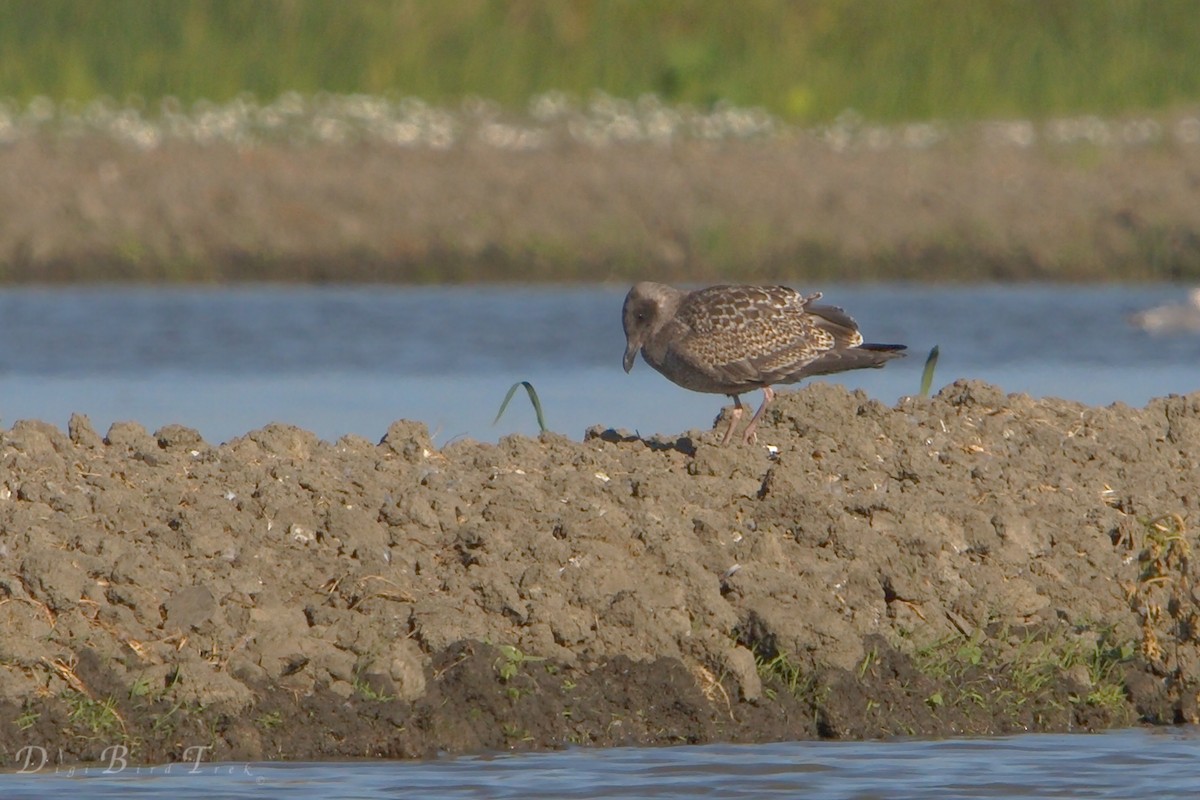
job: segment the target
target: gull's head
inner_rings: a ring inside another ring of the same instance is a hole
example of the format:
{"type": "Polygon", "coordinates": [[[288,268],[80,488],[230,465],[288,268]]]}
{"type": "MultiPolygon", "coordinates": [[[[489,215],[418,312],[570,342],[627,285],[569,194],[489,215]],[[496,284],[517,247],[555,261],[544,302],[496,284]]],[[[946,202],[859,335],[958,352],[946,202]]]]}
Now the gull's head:
{"type": "Polygon", "coordinates": [[[622,314],[624,331],[627,342],[623,360],[624,370],[629,372],[639,351],[653,335],[659,331],[673,315],[684,293],[667,285],[651,282],[639,282],[632,287],[625,299],[622,314]]]}

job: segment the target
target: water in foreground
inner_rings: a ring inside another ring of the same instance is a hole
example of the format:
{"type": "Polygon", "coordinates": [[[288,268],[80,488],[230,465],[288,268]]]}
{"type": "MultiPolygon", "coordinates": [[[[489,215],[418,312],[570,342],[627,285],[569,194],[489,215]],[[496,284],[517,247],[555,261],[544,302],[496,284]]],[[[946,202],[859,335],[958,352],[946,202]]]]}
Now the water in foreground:
{"type": "Polygon", "coordinates": [[[1192,798],[1200,781],[1200,736],[1194,728],[1127,729],[1095,735],[1040,735],[932,741],[782,743],[750,746],[719,745],[659,748],[623,748],[457,758],[433,762],[261,763],[110,769],[101,766],[56,773],[48,767],[37,773],[0,775],[0,795],[10,800],[72,795],[93,798],[256,798],[390,800],[401,798],[689,798],[693,797],[933,798],[1067,797],[1078,798],[1192,798]]]}

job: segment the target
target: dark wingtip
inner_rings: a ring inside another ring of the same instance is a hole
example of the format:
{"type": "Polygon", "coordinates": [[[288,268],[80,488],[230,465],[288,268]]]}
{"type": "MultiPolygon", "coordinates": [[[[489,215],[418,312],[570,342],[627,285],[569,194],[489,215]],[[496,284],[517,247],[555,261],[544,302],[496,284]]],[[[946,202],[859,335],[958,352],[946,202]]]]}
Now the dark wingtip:
{"type": "Polygon", "coordinates": [[[879,352],[894,352],[900,355],[904,355],[901,351],[908,350],[907,345],[897,344],[863,343],[858,349],[879,352]]]}

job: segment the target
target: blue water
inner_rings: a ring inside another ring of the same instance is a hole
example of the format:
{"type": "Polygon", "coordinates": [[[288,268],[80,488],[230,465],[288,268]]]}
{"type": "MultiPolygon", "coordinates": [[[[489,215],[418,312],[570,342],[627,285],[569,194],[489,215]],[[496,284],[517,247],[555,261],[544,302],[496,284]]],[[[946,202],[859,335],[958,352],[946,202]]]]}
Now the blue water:
{"type": "Polygon", "coordinates": [[[412,762],[177,764],[169,767],[66,770],[0,775],[0,797],[10,800],[59,797],[188,799],[197,798],[396,800],[403,798],[655,798],[844,798],[856,800],[918,798],[1194,798],[1200,790],[1200,732],[1193,728],[1132,729],[1092,735],[1038,735],[934,741],[830,742],[599,749],[412,762]]]}
{"type": "MultiPolygon", "coordinates": [[[[376,441],[398,417],[425,421],[439,445],[460,436],[490,441],[509,433],[537,433],[532,411],[522,392],[496,427],[491,422],[508,388],[517,380],[531,380],[543,401],[549,428],[577,439],[593,423],[651,434],[709,428],[725,399],[680,390],[639,361],[629,376],[619,366],[624,345],[619,318],[625,286],[555,288],[269,287],[248,288],[88,288],[0,290],[0,423],[33,416],[64,426],[72,411],[87,413],[102,434],[113,421],[136,420],[151,430],[168,423],[188,424],[216,444],[277,420],[302,426],[331,441],[350,432],[376,441]]],[[[1143,404],[1153,396],[1200,390],[1200,334],[1152,335],[1126,324],[1130,312],[1182,298],[1183,288],[1168,286],[1109,287],[1001,286],[937,287],[933,286],[822,286],[827,301],[846,307],[870,340],[907,343],[912,355],[885,368],[830,377],[890,404],[918,390],[925,354],[936,344],[941,352],[934,389],[961,377],[983,379],[1010,390],[1069,398],[1093,404],[1143,404]]]]}

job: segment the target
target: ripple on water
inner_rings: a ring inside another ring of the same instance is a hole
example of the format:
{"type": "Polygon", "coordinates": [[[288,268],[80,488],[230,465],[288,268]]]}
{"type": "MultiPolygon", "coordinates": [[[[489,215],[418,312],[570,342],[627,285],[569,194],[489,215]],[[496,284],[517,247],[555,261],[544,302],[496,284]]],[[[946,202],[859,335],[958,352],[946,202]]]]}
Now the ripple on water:
{"type": "Polygon", "coordinates": [[[160,767],[111,771],[95,768],[74,773],[0,774],[0,795],[9,800],[56,797],[68,793],[95,798],[143,798],[177,800],[214,797],[255,798],[389,800],[408,798],[669,798],[719,797],[723,800],[766,797],[847,798],[930,798],[1062,797],[1079,798],[1191,798],[1200,784],[1200,734],[1195,728],[1125,729],[1101,734],[1040,735],[932,741],[820,742],[644,748],[577,749],[548,753],[481,756],[422,762],[265,763],[160,767]]]}

